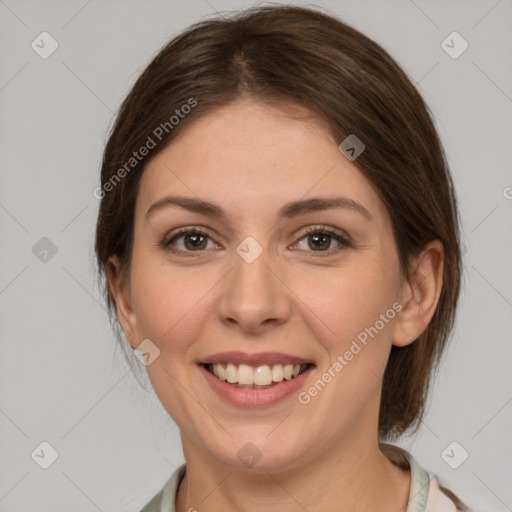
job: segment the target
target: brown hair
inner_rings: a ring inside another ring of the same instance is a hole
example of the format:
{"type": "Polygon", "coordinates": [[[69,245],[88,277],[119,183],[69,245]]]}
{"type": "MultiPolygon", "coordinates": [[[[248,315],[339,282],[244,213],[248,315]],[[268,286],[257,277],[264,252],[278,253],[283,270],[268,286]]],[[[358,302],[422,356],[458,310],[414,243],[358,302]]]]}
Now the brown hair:
{"type": "MultiPolygon", "coordinates": [[[[402,272],[407,275],[409,258],[418,254],[430,240],[441,240],[445,253],[443,285],[437,309],[426,331],[409,346],[392,348],[383,381],[379,425],[380,437],[391,439],[417,427],[424,411],[431,373],[438,362],[453,324],[460,285],[461,262],[456,201],[447,162],[428,107],[403,70],[382,47],[349,25],[319,11],[300,7],[275,6],[251,8],[223,19],[217,18],[197,23],[169,42],[156,56],[138,79],[122,105],[105,148],[101,173],[101,198],[96,235],[96,255],[102,281],[111,255],[119,257],[122,269],[129,267],[132,245],[135,200],[144,165],[194,119],[243,96],[278,106],[299,104],[324,122],[331,134],[340,142],[353,133],[367,146],[354,163],[375,187],[390,213],[402,272]],[[155,146],[144,158],[133,160],[133,153],[148,143],[150,137],[155,146]]],[[[111,314],[116,304],[106,284],[106,298],[111,314]]]]}

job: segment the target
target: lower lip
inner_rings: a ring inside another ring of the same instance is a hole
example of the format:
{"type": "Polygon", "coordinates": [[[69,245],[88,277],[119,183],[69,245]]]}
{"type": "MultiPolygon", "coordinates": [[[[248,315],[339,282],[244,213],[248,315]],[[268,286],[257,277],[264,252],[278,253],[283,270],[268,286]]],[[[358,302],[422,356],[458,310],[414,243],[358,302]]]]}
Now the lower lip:
{"type": "Polygon", "coordinates": [[[206,380],[212,388],[220,397],[236,406],[245,407],[260,407],[269,406],[275,404],[297,392],[304,383],[307,377],[314,367],[310,366],[301,374],[296,377],[289,380],[285,380],[270,387],[261,389],[239,388],[219,379],[209,372],[203,365],[199,365],[199,368],[203,374],[206,380]]]}

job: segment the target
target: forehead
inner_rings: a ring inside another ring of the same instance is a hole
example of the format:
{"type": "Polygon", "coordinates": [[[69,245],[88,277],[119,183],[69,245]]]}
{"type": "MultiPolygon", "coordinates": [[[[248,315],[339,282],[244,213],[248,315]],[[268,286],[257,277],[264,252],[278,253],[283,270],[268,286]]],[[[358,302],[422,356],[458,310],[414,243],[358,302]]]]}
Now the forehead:
{"type": "Polygon", "coordinates": [[[247,212],[277,210],[281,204],[309,196],[327,196],[340,195],[359,200],[376,218],[387,214],[374,187],[358,168],[339,151],[338,144],[324,125],[309,112],[297,110],[293,113],[251,101],[240,100],[194,119],[168,146],[148,162],[142,178],[137,203],[144,210],[167,194],[193,196],[212,200],[240,214],[247,212]]]}

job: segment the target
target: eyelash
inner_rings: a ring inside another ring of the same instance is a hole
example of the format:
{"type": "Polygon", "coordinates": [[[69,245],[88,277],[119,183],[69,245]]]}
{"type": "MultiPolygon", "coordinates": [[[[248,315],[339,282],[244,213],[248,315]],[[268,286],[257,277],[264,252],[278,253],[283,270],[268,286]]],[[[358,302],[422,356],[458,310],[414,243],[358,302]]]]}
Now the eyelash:
{"type": "MultiPolygon", "coordinates": [[[[353,247],[353,245],[346,236],[336,231],[334,231],[324,226],[315,226],[308,228],[300,234],[297,243],[311,234],[319,234],[326,235],[337,241],[341,245],[336,248],[325,251],[304,251],[306,252],[310,252],[320,257],[325,256],[330,256],[344,249],[353,247]]],[[[180,256],[189,257],[194,257],[194,253],[200,253],[205,251],[205,249],[194,251],[183,250],[172,247],[172,243],[181,237],[188,234],[195,234],[204,236],[213,241],[213,239],[206,232],[199,228],[184,228],[173,234],[171,238],[167,236],[162,240],[160,244],[163,249],[170,251],[180,256]]]]}

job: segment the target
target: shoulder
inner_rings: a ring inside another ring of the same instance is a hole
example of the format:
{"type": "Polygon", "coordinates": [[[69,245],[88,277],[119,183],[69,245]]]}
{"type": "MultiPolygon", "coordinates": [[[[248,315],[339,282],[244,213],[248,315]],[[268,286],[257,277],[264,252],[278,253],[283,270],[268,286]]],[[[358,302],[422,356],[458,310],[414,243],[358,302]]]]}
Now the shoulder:
{"type": "Polygon", "coordinates": [[[146,504],[140,512],[160,512],[161,505],[161,501],[163,490],[162,490],[152,498],[151,501],[146,504]]]}
{"type": "Polygon", "coordinates": [[[469,512],[469,510],[463,502],[450,490],[442,486],[434,476],[430,475],[429,490],[425,512],[455,512],[464,511],[469,512]]]}
{"type": "Polygon", "coordinates": [[[453,492],[441,485],[435,476],[423,469],[409,452],[395,445],[385,444],[381,443],[380,447],[382,452],[387,456],[389,460],[403,469],[409,469],[411,473],[411,484],[409,500],[409,504],[407,512],[470,512],[470,510],[453,492]]]}
{"type": "Polygon", "coordinates": [[[175,504],[178,486],[185,473],[185,464],[184,464],[177,468],[161,490],[146,504],[140,512],[175,512],[175,504]]]}

